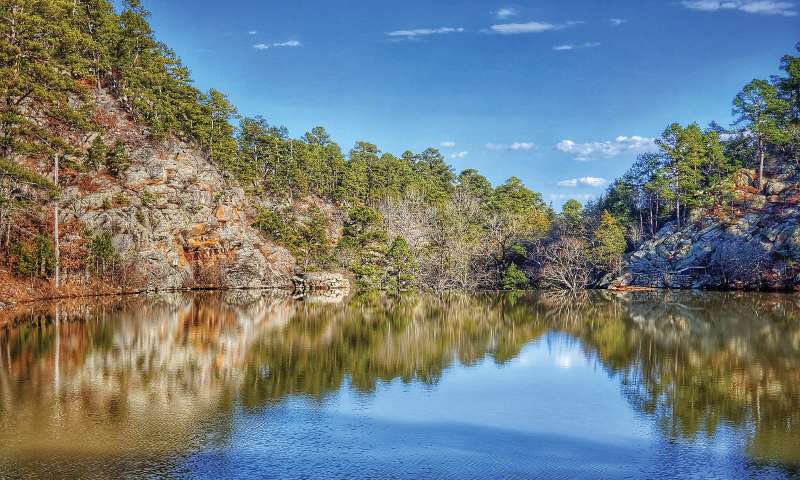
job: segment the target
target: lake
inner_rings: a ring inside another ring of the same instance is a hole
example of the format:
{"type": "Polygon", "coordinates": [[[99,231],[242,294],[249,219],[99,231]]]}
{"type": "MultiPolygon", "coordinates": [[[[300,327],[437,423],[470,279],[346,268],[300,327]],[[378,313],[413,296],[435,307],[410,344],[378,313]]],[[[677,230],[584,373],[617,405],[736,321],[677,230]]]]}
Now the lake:
{"type": "Polygon", "coordinates": [[[771,294],[655,292],[564,294],[546,292],[403,297],[365,296],[342,299],[293,299],[285,295],[241,291],[100,299],[29,305],[0,315],[0,478],[332,478],[417,479],[522,478],[567,479],[800,478],[800,296],[771,294]]]}

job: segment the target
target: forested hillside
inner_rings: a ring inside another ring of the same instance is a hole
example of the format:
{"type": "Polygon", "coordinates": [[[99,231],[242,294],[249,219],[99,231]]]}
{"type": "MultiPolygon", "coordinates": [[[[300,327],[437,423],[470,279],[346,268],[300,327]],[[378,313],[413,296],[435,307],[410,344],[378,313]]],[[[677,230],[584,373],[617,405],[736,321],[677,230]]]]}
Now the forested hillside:
{"type": "Polygon", "coordinates": [[[0,238],[4,297],[19,297],[22,286],[32,296],[77,285],[138,289],[288,286],[294,273],[322,270],[347,272],[362,288],[385,290],[554,287],[582,289],[623,268],[623,254],[655,236],[667,222],[681,229],[704,215],[735,216],[742,194],[759,196],[774,175],[793,176],[800,140],[800,59],[789,55],[782,60],[785,76],[749,83],[733,103],[738,120],[733,128],[670,125],[659,140],[660,153],[646,154],[598,200],[584,207],[570,200],[558,214],[515,176],[495,187],[475,169],[456,173],[436,148],[397,157],[368,142],[358,142],[347,153],[319,126],[297,139],[265,117],[242,117],[221,91],[200,92],[174,52],[156,39],[140,0],[128,0],[118,13],[108,0],[10,0],[0,4],[0,238]],[[751,185],[736,184],[743,168],[757,169],[751,185]]]}
{"type": "Polygon", "coordinates": [[[285,128],[269,124],[263,117],[242,118],[220,91],[201,92],[193,86],[188,70],[167,46],[157,41],[147,21],[148,13],[137,0],[128,1],[118,14],[107,0],[19,0],[0,5],[2,49],[0,141],[2,180],[0,223],[4,267],[19,280],[47,280],[52,284],[98,279],[132,288],[143,283],[149,288],[225,286],[226,282],[214,281],[205,264],[219,262],[220,251],[244,265],[239,246],[249,230],[237,227],[237,241],[225,243],[231,223],[225,213],[241,202],[224,198],[231,184],[246,194],[242,211],[232,213],[260,231],[266,240],[252,240],[270,263],[278,250],[261,248],[270,242],[287,247],[298,261],[297,270],[342,269],[351,272],[362,287],[401,290],[421,287],[462,288],[497,285],[509,270],[515,286],[527,283],[510,259],[520,252],[520,244],[547,233],[554,214],[538,195],[515,178],[496,188],[473,169],[457,175],[435,148],[395,157],[366,142],[358,142],[346,155],[320,126],[298,139],[290,138],[285,128]],[[191,195],[192,181],[199,181],[208,195],[191,195]],[[142,259],[154,265],[139,279],[142,259]],[[190,163],[195,177],[182,177],[190,163]],[[160,261],[178,269],[157,268],[160,261]],[[155,224],[164,230],[149,235],[155,224]],[[212,166],[222,177],[213,177],[212,166]]]}

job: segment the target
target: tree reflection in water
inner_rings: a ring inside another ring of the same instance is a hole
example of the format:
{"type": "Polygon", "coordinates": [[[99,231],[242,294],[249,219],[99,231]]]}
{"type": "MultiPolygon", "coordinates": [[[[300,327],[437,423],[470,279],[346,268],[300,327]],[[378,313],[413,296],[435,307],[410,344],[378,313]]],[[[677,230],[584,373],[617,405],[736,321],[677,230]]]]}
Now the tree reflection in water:
{"type": "Polygon", "coordinates": [[[642,292],[622,294],[599,292],[572,295],[551,293],[447,295],[394,298],[366,295],[335,303],[304,302],[281,296],[237,292],[225,294],[163,295],[157,298],[134,297],[90,303],[63,302],[7,313],[0,334],[0,438],[5,462],[16,455],[60,452],[87,455],[166,455],[195,448],[198,443],[226,440],[238,398],[246,411],[258,411],[296,394],[322,401],[347,385],[368,396],[379,383],[397,380],[435,385],[453,364],[474,365],[488,357],[501,365],[515,358],[526,345],[554,331],[575,338],[586,356],[597,358],[609,376],[619,378],[623,393],[635,410],[653,419],[666,438],[690,440],[714,436],[722,426],[736,428],[748,435],[748,455],[753,459],[800,465],[800,302],[790,295],[642,292]]]}

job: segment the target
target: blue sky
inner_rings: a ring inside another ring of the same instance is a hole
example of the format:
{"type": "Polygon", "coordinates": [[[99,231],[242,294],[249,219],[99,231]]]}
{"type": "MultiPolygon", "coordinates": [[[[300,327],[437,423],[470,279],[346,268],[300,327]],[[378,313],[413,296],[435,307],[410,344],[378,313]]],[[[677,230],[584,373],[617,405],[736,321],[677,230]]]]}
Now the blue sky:
{"type": "Polygon", "coordinates": [[[347,152],[356,140],[371,141],[387,152],[420,151],[429,146],[439,147],[456,169],[477,168],[496,184],[515,174],[557,206],[572,197],[584,200],[601,192],[606,181],[623,174],[638,153],[653,147],[651,141],[671,122],[729,123],[732,98],[747,81],[777,73],[780,56],[792,52],[800,36],[800,5],[789,1],[753,0],[558,0],[501,1],[473,0],[405,0],[399,3],[376,0],[227,0],[146,0],[158,37],[177,51],[202,89],[214,87],[226,92],[244,115],[262,114],[270,123],[286,125],[294,137],[322,124],[347,152]]]}

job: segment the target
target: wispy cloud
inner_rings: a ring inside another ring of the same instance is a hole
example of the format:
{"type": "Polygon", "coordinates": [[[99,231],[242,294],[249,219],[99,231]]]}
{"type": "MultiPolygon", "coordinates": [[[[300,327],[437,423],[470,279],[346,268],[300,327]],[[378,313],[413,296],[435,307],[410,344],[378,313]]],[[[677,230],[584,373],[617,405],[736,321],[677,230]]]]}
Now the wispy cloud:
{"type": "Polygon", "coordinates": [[[456,142],[452,141],[444,141],[440,143],[440,146],[444,148],[452,148],[456,146],[456,142]]]}
{"type": "Polygon", "coordinates": [[[615,27],[620,26],[625,23],[627,23],[627,19],[616,18],[612,18],[608,20],[610,24],[615,27]]]}
{"type": "Polygon", "coordinates": [[[398,30],[387,33],[387,35],[391,37],[410,38],[414,38],[422,36],[426,36],[455,33],[461,33],[465,31],[465,29],[461,27],[442,27],[438,28],[426,28],[406,30],[398,30]]]}
{"type": "Polygon", "coordinates": [[[256,30],[251,30],[247,32],[249,36],[250,35],[254,35],[258,34],[258,31],[256,30]]]}
{"type": "Polygon", "coordinates": [[[560,45],[553,47],[554,50],[559,51],[567,51],[586,48],[594,48],[602,45],[598,42],[588,42],[581,44],[566,44],[560,45]]]}
{"type": "Polygon", "coordinates": [[[579,186],[597,187],[601,187],[607,183],[607,179],[601,178],[588,176],[586,177],[576,178],[564,180],[557,182],[557,185],[563,187],[575,187],[579,186]]]}
{"type": "Polygon", "coordinates": [[[452,159],[462,159],[468,156],[469,152],[467,151],[461,151],[451,154],[449,157],[452,159]]]}
{"type": "Polygon", "coordinates": [[[290,41],[279,43],[275,43],[271,46],[276,47],[289,47],[293,48],[296,47],[300,47],[302,46],[301,42],[294,40],[290,40],[290,41]]]}
{"type": "Polygon", "coordinates": [[[540,22],[532,21],[533,22],[521,23],[509,23],[492,25],[490,28],[493,32],[505,35],[523,34],[532,33],[540,33],[550,31],[559,30],[584,23],[581,21],[569,21],[562,24],[556,24],[544,22],[540,22]]]}
{"type": "Polygon", "coordinates": [[[747,13],[770,15],[778,15],[792,17],[797,15],[796,7],[794,3],[786,1],[762,0],[685,0],[680,3],[686,8],[702,11],[713,12],[724,10],[735,10],[747,13]]]}
{"type": "Polygon", "coordinates": [[[531,142],[515,142],[510,144],[506,144],[488,143],[485,145],[487,149],[494,150],[525,151],[529,151],[536,148],[535,144],[531,142]]]}
{"type": "Polygon", "coordinates": [[[301,47],[302,43],[298,41],[294,40],[290,40],[290,41],[274,43],[270,44],[261,43],[253,45],[253,48],[260,50],[266,50],[272,48],[279,48],[283,47],[294,48],[301,47]]]}
{"type": "Polygon", "coordinates": [[[620,136],[612,141],[581,143],[577,143],[572,140],[566,139],[558,143],[555,147],[561,151],[573,155],[577,161],[588,161],[596,159],[600,157],[611,158],[624,153],[641,153],[656,150],[655,139],[637,136],[620,136]]]}
{"type": "Polygon", "coordinates": [[[496,17],[500,19],[504,19],[512,17],[517,15],[517,12],[515,8],[508,7],[504,7],[499,9],[494,13],[496,17]]]}

